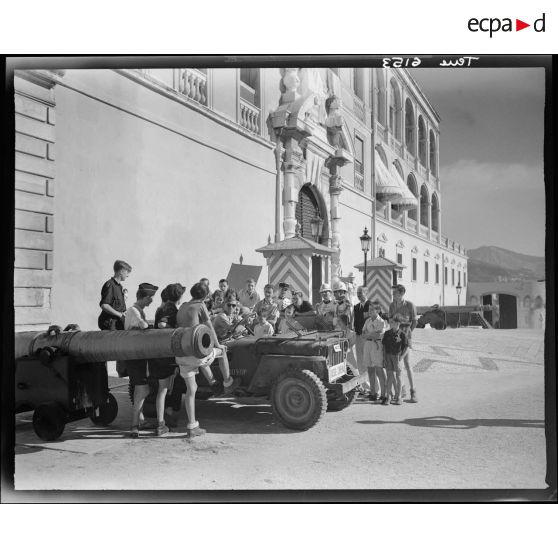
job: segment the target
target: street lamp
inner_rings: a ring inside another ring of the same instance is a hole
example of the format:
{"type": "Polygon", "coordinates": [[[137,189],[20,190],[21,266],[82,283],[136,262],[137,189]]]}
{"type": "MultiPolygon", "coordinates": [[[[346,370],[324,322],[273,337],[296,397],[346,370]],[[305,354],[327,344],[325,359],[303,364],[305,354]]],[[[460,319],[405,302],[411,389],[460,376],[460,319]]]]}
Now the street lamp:
{"type": "Polygon", "coordinates": [[[361,248],[364,253],[364,285],[367,286],[367,254],[370,248],[370,244],[371,238],[368,234],[368,230],[365,226],[364,233],[360,238],[361,244],[361,248]]]}
{"type": "Polygon", "coordinates": [[[459,328],[461,327],[460,314],[460,296],[462,289],[462,287],[459,282],[457,286],[456,285],[456,290],[458,298],[458,322],[457,327],[459,328]]]}
{"type": "Polygon", "coordinates": [[[314,217],[310,220],[311,228],[311,234],[317,243],[320,237],[321,237],[323,225],[324,220],[319,215],[318,209],[316,209],[314,217]]]}

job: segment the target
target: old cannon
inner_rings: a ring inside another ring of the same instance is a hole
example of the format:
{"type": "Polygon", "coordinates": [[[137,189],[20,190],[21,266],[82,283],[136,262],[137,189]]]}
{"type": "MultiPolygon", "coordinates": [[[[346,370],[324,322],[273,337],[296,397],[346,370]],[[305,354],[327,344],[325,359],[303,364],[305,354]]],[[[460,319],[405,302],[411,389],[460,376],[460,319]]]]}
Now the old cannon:
{"type": "Polygon", "coordinates": [[[61,332],[60,328],[53,326],[46,332],[19,332],[15,334],[15,413],[33,411],[33,426],[36,433],[41,439],[48,441],[57,439],[62,433],[66,423],[89,417],[95,424],[108,425],[116,418],[118,411],[117,401],[109,391],[106,362],[184,356],[194,356],[202,358],[210,354],[213,344],[208,327],[202,324],[189,328],[133,330],[127,331],[81,331],[77,329],[61,332]]]}

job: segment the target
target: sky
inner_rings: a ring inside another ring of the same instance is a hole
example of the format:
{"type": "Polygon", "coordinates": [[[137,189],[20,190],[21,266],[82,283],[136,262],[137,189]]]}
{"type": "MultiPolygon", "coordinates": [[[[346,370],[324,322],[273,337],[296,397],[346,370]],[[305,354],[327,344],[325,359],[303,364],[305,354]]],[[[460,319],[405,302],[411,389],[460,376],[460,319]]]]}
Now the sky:
{"type": "Polygon", "coordinates": [[[434,68],[430,69],[414,69],[410,71],[440,117],[440,169],[442,216],[442,234],[465,245],[467,249],[491,245],[534,256],[544,256],[545,230],[545,201],[543,156],[544,134],[544,68],[478,68],[446,69],[434,68]]]}

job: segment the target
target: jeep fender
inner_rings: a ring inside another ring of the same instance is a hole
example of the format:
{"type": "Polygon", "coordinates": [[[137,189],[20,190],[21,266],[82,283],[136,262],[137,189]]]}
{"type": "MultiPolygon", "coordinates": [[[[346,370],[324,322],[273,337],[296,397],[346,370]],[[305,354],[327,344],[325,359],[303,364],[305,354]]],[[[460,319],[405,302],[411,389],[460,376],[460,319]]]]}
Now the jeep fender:
{"type": "Polygon", "coordinates": [[[312,356],[265,354],[260,360],[259,364],[248,389],[251,393],[269,393],[271,386],[276,378],[284,371],[290,369],[305,369],[312,372],[323,382],[327,381],[327,364],[326,359],[322,356],[317,355],[312,356]]]}

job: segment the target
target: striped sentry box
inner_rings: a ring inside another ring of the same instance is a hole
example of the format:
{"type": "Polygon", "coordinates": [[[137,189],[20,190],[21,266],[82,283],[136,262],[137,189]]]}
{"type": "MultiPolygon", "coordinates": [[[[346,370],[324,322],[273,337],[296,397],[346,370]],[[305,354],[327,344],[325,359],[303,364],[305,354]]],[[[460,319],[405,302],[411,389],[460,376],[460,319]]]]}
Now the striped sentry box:
{"type": "Polygon", "coordinates": [[[392,271],[388,268],[377,268],[375,269],[368,270],[367,275],[368,298],[372,301],[379,301],[384,312],[386,313],[392,300],[392,271]]]}
{"type": "Polygon", "coordinates": [[[290,284],[293,290],[302,292],[307,301],[310,295],[311,277],[311,260],[306,254],[273,254],[267,258],[269,283],[277,286],[281,281],[290,284]]]}

